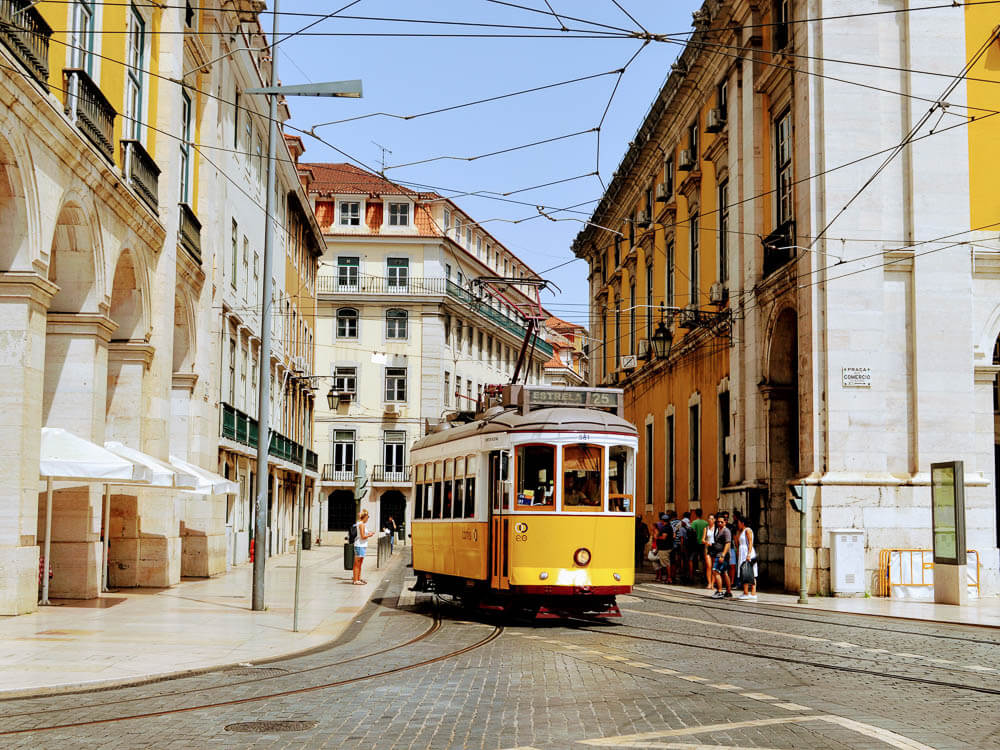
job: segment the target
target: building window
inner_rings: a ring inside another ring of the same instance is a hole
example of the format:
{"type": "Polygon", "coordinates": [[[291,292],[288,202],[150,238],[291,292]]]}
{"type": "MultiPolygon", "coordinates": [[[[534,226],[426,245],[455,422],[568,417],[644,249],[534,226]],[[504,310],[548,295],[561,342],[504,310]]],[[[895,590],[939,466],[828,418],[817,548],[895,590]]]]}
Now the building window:
{"type": "Polygon", "coordinates": [[[645,439],[646,443],[645,460],[645,484],[646,506],[650,508],[653,506],[653,497],[654,433],[653,424],[650,423],[645,426],[645,439]]]}
{"type": "Polygon", "coordinates": [[[478,358],[481,362],[485,356],[483,356],[484,350],[484,333],[479,330],[477,340],[477,350],[478,358]]]}
{"type": "Polygon", "coordinates": [[[614,267],[617,268],[621,262],[621,244],[622,236],[619,234],[614,234],[613,249],[614,267]]]}
{"type": "Polygon", "coordinates": [[[353,474],[355,459],[355,432],[347,430],[336,430],[334,434],[333,459],[334,471],[339,472],[349,472],[353,474]]]}
{"type": "Polygon", "coordinates": [[[726,444],[730,434],[730,421],[729,417],[730,407],[730,396],[728,391],[722,391],[718,396],[719,418],[719,468],[720,486],[725,488],[730,482],[729,460],[726,449],[726,444]]]}
{"type": "Polygon", "coordinates": [[[472,240],[473,234],[472,230],[471,225],[467,225],[465,232],[465,248],[472,248],[472,240]]]}
{"type": "Polygon", "coordinates": [[[690,234],[690,263],[689,267],[690,283],[690,305],[697,307],[700,301],[699,286],[699,215],[695,213],[689,218],[690,234]]]}
{"type": "Polygon", "coordinates": [[[244,280],[243,295],[244,302],[248,300],[248,290],[250,277],[249,266],[249,257],[250,253],[249,248],[249,239],[244,235],[243,242],[243,278],[244,280]]]}
{"type": "Polygon", "coordinates": [[[664,189],[665,197],[668,199],[672,197],[674,192],[674,181],[675,169],[673,156],[670,156],[665,159],[664,168],[664,189]]]}
{"type": "Polygon", "coordinates": [[[443,401],[445,406],[447,407],[451,405],[451,375],[448,371],[444,373],[443,392],[443,401]]]}
{"type": "Polygon", "coordinates": [[[231,287],[235,290],[237,286],[236,275],[236,260],[238,253],[238,237],[239,239],[238,224],[236,219],[232,219],[232,226],[231,249],[231,264],[232,268],[231,281],[231,287]]]}
{"type": "Polygon", "coordinates": [[[361,204],[357,201],[341,201],[339,204],[339,224],[342,226],[360,226],[360,210],[361,204]]]}
{"type": "Polygon", "coordinates": [[[792,171],[792,129],[790,111],[785,111],[775,122],[775,150],[777,225],[781,226],[793,220],[792,171]]]}
{"type": "Polygon", "coordinates": [[[256,251],[254,254],[253,267],[253,290],[252,303],[255,307],[258,300],[258,290],[260,289],[259,272],[259,255],[256,251]]]}
{"type": "Polygon", "coordinates": [[[609,350],[608,344],[607,327],[607,310],[602,308],[601,317],[602,332],[601,339],[603,346],[601,359],[602,365],[602,380],[606,380],[607,376],[607,354],[609,350]]]}
{"type": "Polygon", "coordinates": [[[75,0],[72,9],[72,32],[69,49],[70,67],[85,70],[89,76],[93,74],[94,26],[94,0],[75,0]]]}
{"type": "Polygon", "coordinates": [[[407,373],[406,368],[399,368],[392,367],[386,368],[385,375],[385,402],[406,402],[406,383],[407,373]]]}
{"type": "Polygon", "coordinates": [[[406,436],[405,431],[384,431],[384,471],[394,473],[401,473],[405,471],[405,458],[406,436]]]}
{"type": "Polygon", "coordinates": [[[728,279],[728,255],[729,211],[728,181],[724,181],[719,185],[718,192],[719,232],[718,242],[719,252],[719,283],[725,283],[728,279]]]}
{"type": "Polygon", "coordinates": [[[191,100],[186,93],[182,93],[181,120],[181,136],[179,141],[180,157],[180,183],[179,203],[190,204],[191,194],[190,178],[191,174],[191,135],[192,105],[191,100]]]}
{"type": "Polygon", "coordinates": [[[451,316],[446,313],[443,317],[443,321],[444,341],[445,345],[450,345],[451,331],[451,316]]]}
{"type": "Polygon", "coordinates": [[[628,220],[628,235],[629,245],[630,251],[635,245],[636,217],[634,211],[632,215],[628,220]]]}
{"type": "Polygon", "coordinates": [[[665,257],[665,305],[668,307],[675,307],[675,287],[674,283],[675,275],[675,248],[673,236],[666,240],[665,257]]]}
{"type": "Polygon", "coordinates": [[[717,91],[717,107],[720,111],[721,116],[724,122],[727,118],[728,112],[728,79],[724,79],[718,84],[717,91]]]}
{"type": "Polygon", "coordinates": [[[355,401],[357,392],[357,368],[352,366],[337,366],[334,371],[334,377],[333,390],[339,394],[349,394],[349,401],[355,401]]]}
{"type": "Polygon", "coordinates": [[[389,226],[409,226],[409,204],[405,203],[389,203],[389,226]]]}
{"type": "Polygon", "coordinates": [[[356,339],[358,336],[358,311],[353,308],[341,308],[337,310],[337,338],[347,338],[356,339]]]}
{"type": "Polygon", "coordinates": [[[698,151],[699,147],[699,125],[698,118],[696,115],[694,122],[689,126],[688,131],[689,148],[692,153],[693,160],[697,168],[699,157],[698,151]]]}
{"type": "Polygon", "coordinates": [[[482,258],[482,236],[477,235],[476,240],[476,254],[477,258],[482,258]]]}
{"type": "Polygon", "coordinates": [[[488,335],[486,341],[487,339],[486,354],[486,359],[489,365],[493,365],[493,339],[492,335],[488,335]]]}
{"type": "Polygon", "coordinates": [[[451,213],[449,209],[445,208],[443,213],[444,225],[444,235],[447,236],[450,230],[452,218],[451,213]]]}
{"type": "Polygon", "coordinates": [[[675,435],[674,416],[671,414],[666,417],[665,432],[665,501],[668,506],[672,506],[675,502],[674,483],[675,485],[675,435]]]}
{"type": "Polygon", "coordinates": [[[339,288],[357,288],[359,281],[359,257],[339,257],[337,261],[337,284],[339,288]]]}
{"type": "Polygon", "coordinates": [[[629,354],[636,354],[636,285],[633,279],[630,286],[630,308],[629,323],[630,327],[629,354]]]}
{"type": "Polygon", "coordinates": [[[620,369],[620,359],[621,349],[620,345],[621,335],[621,301],[620,297],[616,297],[615,304],[614,331],[614,366],[615,370],[620,369]]]}
{"type": "Polygon", "coordinates": [[[231,337],[229,341],[230,346],[229,357],[229,388],[228,403],[235,406],[236,378],[236,340],[231,337]]]}
{"type": "Polygon", "coordinates": [[[646,334],[647,342],[651,342],[652,338],[653,322],[653,309],[654,305],[653,296],[653,264],[651,263],[646,266],[646,334]]]}
{"type": "Polygon", "coordinates": [[[689,407],[689,503],[699,502],[700,494],[700,475],[701,467],[700,444],[700,404],[695,403],[689,407]]]}
{"type": "Polygon", "coordinates": [[[774,0],[773,9],[773,16],[774,32],[773,44],[775,50],[780,50],[786,47],[789,41],[790,7],[790,0],[774,0]]]}
{"type": "Polygon", "coordinates": [[[392,289],[405,289],[408,285],[408,268],[409,262],[407,258],[393,258],[391,257],[387,259],[387,285],[392,289]]]}
{"type": "Polygon", "coordinates": [[[127,139],[142,140],[142,110],[145,74],[145,22],[137,9],[132,5],[128,15],[128,31],[127,52],[128,62],[126,80],[125,113],[123,130],[127,139]]]}
{"type": "Polygon", "coordinates": [[[390,309],[386,311],[386,339],[407,339],[407,328],[408,314],[406,310],[398,309],[390,309]]]}

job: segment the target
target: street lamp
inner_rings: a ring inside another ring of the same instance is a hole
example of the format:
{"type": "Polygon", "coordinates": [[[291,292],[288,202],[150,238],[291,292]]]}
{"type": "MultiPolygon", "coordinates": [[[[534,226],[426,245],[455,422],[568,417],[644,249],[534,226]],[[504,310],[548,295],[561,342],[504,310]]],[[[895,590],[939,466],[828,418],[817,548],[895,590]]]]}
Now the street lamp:
{"type": "MultiPolygon", "coordinates": [[[[265,235],[264,240],[260,359],[261,363],[269,363],[271,356],[271,309],[274,230],[272,218],[275,214],[276,156],[278,137],[278,118],[277,107],[278,97],[287,95],[304,96],[346,97],[357,98],[362,96],[361,80],[298,85],[283,87],[278,85],[277,66],[279,55],[271,55],[270,86],[248,89],[245,94],[265,94],[269,101],[268,158],[265,209],[265,235]]],[[[260,477],[254,527],[255,538],[252,591],[252,611],[264,611],[265,565],[266,557],[265,542],[267,530],[268,455],[269,443],[270,376],[265,372],[259,379],[258,410],[259,432],[257,457],[258,477],[260,477]]],[[[274,0],[272,39],[279,40],[279,0],[274,0]]]]}
{"type": "Polygon", "coordinates": [[[339,400],[339,394],[332,385],[327,395],[328,406],[330,411],[336,411],[339,400]]]}
{"type": "Polygon", "coordinates": [[[652,336],[652,345],[655,355],[658,360],[666,359],[672,346],[673,336],[671,332],[662,320],[661,320],[652,336]]]}

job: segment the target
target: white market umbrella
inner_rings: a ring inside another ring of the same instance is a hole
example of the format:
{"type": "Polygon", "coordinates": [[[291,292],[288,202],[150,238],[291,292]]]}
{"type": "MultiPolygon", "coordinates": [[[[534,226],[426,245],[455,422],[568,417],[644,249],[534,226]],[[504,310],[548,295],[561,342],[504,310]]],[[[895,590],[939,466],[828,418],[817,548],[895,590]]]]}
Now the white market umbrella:
{"type": "Polygon", "coordinates": [[[199,482],[192,492],[198,494],[212,495],[221,494],[230,494],[235,495],[239,493],[239,485],[218,474],[202,468],[171,455],[170,460],[171,464],[195,476],[199,482]]]}
{"type": "MultiPolygon", "coordinates": [[[[50,565],[52,505],[52,483],[55,479],[91,483],[149,484],[153,474],[148,468],[115,454],[97,444],[79,437],[61,428],[43,427],[41,431],[40,462],[40,476],[46,478],[46,525],[45,529],[42,604],[48,604],[49,579],[47,570],[50,565]]],[[[105,528],[106,538],[109,529],[105,528]]]]}

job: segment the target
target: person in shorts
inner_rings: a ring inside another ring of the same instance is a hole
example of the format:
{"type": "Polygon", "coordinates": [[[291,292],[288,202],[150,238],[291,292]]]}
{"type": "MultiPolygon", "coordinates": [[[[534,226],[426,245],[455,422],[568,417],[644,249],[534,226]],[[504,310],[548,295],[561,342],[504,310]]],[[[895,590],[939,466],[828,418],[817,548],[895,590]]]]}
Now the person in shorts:
{"type": "Polygon", "coordinates": [[[662,582],[671,583],[670,574],[670,551],[672,547],[672,537],[669,522],[669,517],[666,513],[662,513],[659,520],[654,527],[654,542],[657,558],[653,565],[656,570],[656,582],[662,582]]]}
{"type": "Polygon", "coordinates": [[[715,591],[712,595],[713,599],[732,598],[729,568],[729,553],[732,546],[732,535],[726,526],[724,517],[721,513],[716,516],[716,524],[714,536],[710,550],[712,558],[714,577],[714,585],[715,591]]]}

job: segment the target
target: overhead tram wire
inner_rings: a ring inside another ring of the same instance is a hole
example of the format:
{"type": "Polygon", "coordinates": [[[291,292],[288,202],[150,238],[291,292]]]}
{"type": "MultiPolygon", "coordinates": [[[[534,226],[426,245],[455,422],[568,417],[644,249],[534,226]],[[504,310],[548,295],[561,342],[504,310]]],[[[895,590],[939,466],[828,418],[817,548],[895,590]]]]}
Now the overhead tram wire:
{"type": "MultiPolygon", "coordinates": [[[[587,24],[597,27],[615,31],[625,34],[631,34],[629,29],[598,22],[578,17],[571,16],[564,14],[560,14],[560,18],[565,18],[569,20],[587,24]]],[[[502,0],[486,0],[486,2],[544,15],[556,16],[554,12],[547,11],[502,0]]]]}
{"type": "Polygon", "coordinates": [[[441,160],[474,161],[484,158],[499,155],[572,138],[595,132],[596,128],[592,128],[532,142],[490,152],[469,156],[443,155],[401,164],[385,166],[384,170],[396,169],[406,167],[419,165],[441,160]]]}

